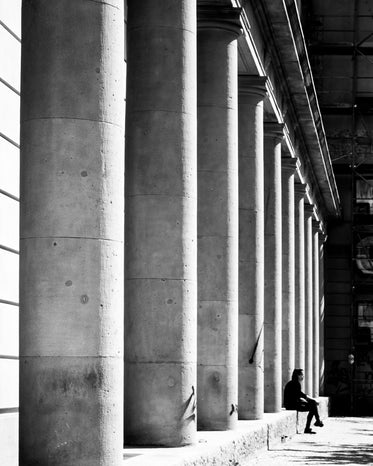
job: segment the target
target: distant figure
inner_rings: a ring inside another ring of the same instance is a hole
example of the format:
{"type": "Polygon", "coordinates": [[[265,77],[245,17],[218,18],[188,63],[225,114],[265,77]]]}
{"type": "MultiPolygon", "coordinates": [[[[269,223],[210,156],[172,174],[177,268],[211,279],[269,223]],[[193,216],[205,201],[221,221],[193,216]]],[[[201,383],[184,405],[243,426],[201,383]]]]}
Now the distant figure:
{"type": "Polygon", "coordinates": [[[307,395],[301,391],[301,383],[304,377],[303,373],[303,369],[294,369],[292,376],[292,380],[286,384],[284,392],[284,405],[287,410],[296,410],[302,412],[309,412],[304,433],[313,434],[317,433],[310,428],[313,415],[316,419],[314,426],[323,427],[323,423],[320,419],[317,406],[319,405],[317,400],[307,395]]]}

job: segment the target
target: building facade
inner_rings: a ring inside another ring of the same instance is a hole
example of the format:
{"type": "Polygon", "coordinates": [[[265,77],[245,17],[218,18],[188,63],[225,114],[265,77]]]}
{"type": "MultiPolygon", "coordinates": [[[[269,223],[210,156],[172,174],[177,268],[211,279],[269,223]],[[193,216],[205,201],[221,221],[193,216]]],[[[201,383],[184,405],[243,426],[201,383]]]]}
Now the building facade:
{"type": "Polygon", "coordinates": [[[241,420],[261,420],[264,414],[281,412],[283,388],[295,367],[305,368],[305,391],[314,396],[325,395],[324,256],[329,225],[341,220],[341,205],[302,26],[302,2],[273,0],[248,1],[142,0],[35,0],[23,2],[0,0],[0,41],[4,45],[0,66],[0,361],[3,376],[0,381],[0,463],[8,466],[40,464],[121,465],[124,445],[181,446],[195,443],[197,430],[234,430],[241,420]]]}

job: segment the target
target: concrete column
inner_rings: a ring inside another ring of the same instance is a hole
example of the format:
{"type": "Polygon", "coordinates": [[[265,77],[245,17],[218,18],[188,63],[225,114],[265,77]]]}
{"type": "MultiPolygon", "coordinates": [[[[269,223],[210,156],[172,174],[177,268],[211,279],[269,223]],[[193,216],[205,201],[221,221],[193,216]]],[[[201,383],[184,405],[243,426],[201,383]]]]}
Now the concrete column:
{"type": "Polygon", "coordinates": [[[305,273],[304,225],[304,200],[306,185],[299,183],[295,183],[295,368],[305,369],[305,279],[304,281],[305,273]]]}
{"type": "Polygon", "coordinates": [[[306,204],[304,208],[305,226],[305,359],[305,380],[304,384],[305,392],[311,396],[313,396],[313,362],[314,358],[313,353],[313,286],[313,237],[312,228],[313,206],[308,204],[306,204]]]}
{"type": "Polygon", "coordinates": [[[238,102],[239,140],[239,360],[238,391],[238,407],[239,419],[262,419],[264,410],[264,373],[263,346],[264,338],[263,334],[264,312],[264,165],[263,132],[263,101],[266,91],[265,85],[266,77],[240,75],[238,80],[239,92],[238,102]]]}
{"type": "Polygon", "coordinates": [[[295,215],[294,192],[294,175],[296,168],[296,159],[288,158],[282,158],[282,389],[291,378],[295,365],[295,215]]]}
{"type": "Polygon", "coordinates": [[[320,313],[319,290],[319,256],[320,252],[319,237],[319,222],[314,221],[312,222],[313,244],[313,352],[313,393],[315,397],[319,397],[319,355],[320,341],[319,337],[320,313]]]}
{"type": "Polygon", "coordinates": [[[196,260],[197,229],[196,224],[197,201],[196,118],[196,7],[194,0],[181,0],[177,2],[146,0],[140,1],[130,0],[128,7],[128,93],[126,149],[126,300],[125,323],[125,436],[127,443],[174,446],[192,443],[195,439],[196,429],[195,396],[196,384],[197,269],[196,260]]]}
{"type": "Polygon", "coordinates": [[[325,393],[324,391],[325,381],[325,360],[324,337],[324,324],[325,302],[325,298],[324,291],[325,293],[324,280],[324,250],[326,238],[326,234],[319,233],[319,394],[324,397],[325,393]]]}
{"type": "Polygon", "coordinates": [[[124,22],[123,1],[34,0],[23,4],[21,147],[20,312],[20,465],[85,465],[116,466],[122,462],[123,430],[123,365],[124,135],[124,22]]]}
{"type": "Polygon", "coordinates": [[[281,142],[283,135],[283,125],[276,123],[265,123],[264,128],[265,133],[264,148],[264,164],[265,230],[265,300],[264,323],[264,406],[265,412],[280,412],[282,404],[282,379],[281,374],[282,356],[281,340],[282,326],[282,246],[281,167],[281,142]]]}
{"type": "Polygon", "coordinates": [[[240,9],[204,6],[198,9],[198,205],[198,397],[198,425],[200,429],[223,430],[234,428],[237,418],[238,388],[238,204],[238,143],[237,100],[237,39],[240,29],[240,9]]]}

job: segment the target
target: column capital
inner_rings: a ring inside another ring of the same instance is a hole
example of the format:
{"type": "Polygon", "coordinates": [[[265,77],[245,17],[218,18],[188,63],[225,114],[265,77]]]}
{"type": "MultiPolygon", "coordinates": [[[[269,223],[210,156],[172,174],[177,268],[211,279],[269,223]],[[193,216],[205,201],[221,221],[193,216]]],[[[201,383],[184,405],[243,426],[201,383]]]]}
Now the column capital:
{"type": "Polygon", "coordinates": [[[239,95],[244,96],[251,98],[256,101],[259,102],[264,99],[267,93],[266,87],[267,77],[265,76],[260,76],[240,74],[238,77],[238,91],[239,95]]]}
{"type": "Polygon", "coordinates": [[[282,170],[283,172],[287,172],[291,174],[295,173],[297,166],[297,164],[298,158],[284,157],[281,160],[281,164],[282,170]]]}
{"type": "Polygon", "coordinates": [[[304,213],[305,217],[310,218],[314,215],[314,206],[310,204],[305,204],[304,207],[304,213]]]}
{"type": "Polygon", "coordinates": [[[294,185],[294,189],[295,195],[298,199],[303,199],[306,194],[307,185],[305,184],[296,182],[294,185]]]}
{"type": "Polygon", "coordinates": [[[242,9],[228,6],[220,6],[212,3],[210,4],[206,4],[198,5],[197,10],[197,24],[198,30],[213,29],[219,29],[228,31],[236,35],[240,35],[242,29],[240,19],[242,9]]]}
{"type": "Polygon", "coordinates": [[[314,219],[312,221],[312,228],[314,233],[321,233],[320,226],[320,222],[314,219]]]}
{"type": "Polygon", "coordinates": [[[271,122],[264,122],[264,137],[267,138],[273,138],[279,141],[281,141],[284,135],[283,133],[284,125],[283,123],[271,122]]]}
{"type": "Polygon", "coordinates": [[[326,233],[320,232],[319,233],[319,240],[320,244],[324,244],[326,242],[328,235],[326,233]]]}

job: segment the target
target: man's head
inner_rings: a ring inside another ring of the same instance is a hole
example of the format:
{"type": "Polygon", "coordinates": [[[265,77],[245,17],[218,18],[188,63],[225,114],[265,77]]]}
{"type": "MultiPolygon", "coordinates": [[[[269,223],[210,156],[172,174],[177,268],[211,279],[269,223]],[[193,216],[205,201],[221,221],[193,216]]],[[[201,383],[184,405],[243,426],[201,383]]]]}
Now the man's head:
{"type": "Polygon", "coordinates": [[[304,377],[303,369],[294,369],[292,376],[292,380],[295,381],[302,382],[302,381],[304,377]]]}

